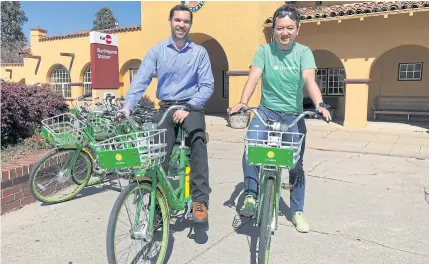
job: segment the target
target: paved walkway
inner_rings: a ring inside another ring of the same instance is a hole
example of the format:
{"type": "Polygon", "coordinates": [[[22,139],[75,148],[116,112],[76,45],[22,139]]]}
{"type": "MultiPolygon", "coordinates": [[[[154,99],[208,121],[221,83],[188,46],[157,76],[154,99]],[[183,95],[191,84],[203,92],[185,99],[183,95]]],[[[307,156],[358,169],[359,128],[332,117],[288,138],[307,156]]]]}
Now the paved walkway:
{"type": "MultiPolygon", "coordinates": [[[[402,157],[411,157],[423,159],[429,159],[429,123],[423,123],[412,125],[408,124],[381,122],[370,122],[366,128],[346,128],[333,122],[328,124],[320,120],[313,120],[306,120],[308,133],[307,138],[307,148],[314,149],[332,151],[342,151],[360,153],[366,153],[393,156],[402,157]]],[[[227,122],[223,117],[211,116],[207,116],[207,129],[210,136],[210,140],[232,142],[243,142],[243,137],[246,130],[242,129],[233,129],[227,126],[227,122]]]]}
{"type": "MultiPolygon", "coordinates": [[[[305,166],[307,178],[305,209],[311,226],[311,232],[307,234],[297,233],[290,222],[289,192],[283,192],[284,201],[280,206],[279,228],[274,234],[271,246],[270,263],[341,264],[376,264],[380,263],[399,264],[407,263],[418,264],[429,263],[429,224],[429,194],[425,198],[424,186],[429,186],[429,160],[339,152],[310,150],[305,153],[305,166]]],[[[108,219],[113,205],[119,194],[115,180],[111,185],[86,188],[76,199],[64,203],[46,206],[37,203],[31,204],[18,211],[1,216],[2,237],[1,252],[2,263],[13,264],[29,263],[36,264],[103,264],[107,263],[105,242],[108,219]]],[[[172,235],[170,239],[169,263],[180,264],[255,264],[258,230],[250,220],[237,217],[237,206],[241,205],[244,198],[240,195],[243,188],[241,162],[242,144],[211,141],[209,145],[210,184],[213,190],[210,197],[210,226],[207,232],[195,228],[191,222],[173,216],[171,223],[172,235]]]]}

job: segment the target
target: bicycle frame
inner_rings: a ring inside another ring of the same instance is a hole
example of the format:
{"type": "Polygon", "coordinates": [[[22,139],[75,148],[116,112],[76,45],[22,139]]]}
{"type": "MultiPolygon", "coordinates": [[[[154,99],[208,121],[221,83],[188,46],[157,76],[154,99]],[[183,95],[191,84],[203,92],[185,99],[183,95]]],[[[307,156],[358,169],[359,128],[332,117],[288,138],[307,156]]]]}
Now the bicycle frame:
{"type": "MultiPolygon", "coordinates": [[[[189,186],[187,186],[186,177],[190,174],[188,153],[189,155],[188,147],[185,146],[185,135],[184,131],[181,128],[180,131],[181,144],[178,153],[172,156],[171,159],[177,159],[178,155],[180,167],[179,172],[179,187],[174,189],[166,173],[161,165],[158,165],[148,170],[141,170],[136,173],[136,181],[142,181],[146,177],[150,178],[152,182],[158,184],[163,191],[167,198],[169,206],[173,209],[178,210],[183,210],[186,203],[191,201],[191,197],[189,194],[189,186]]],[[[152,191],[156,191],[156,184],[155,187],[152,191]]]]}

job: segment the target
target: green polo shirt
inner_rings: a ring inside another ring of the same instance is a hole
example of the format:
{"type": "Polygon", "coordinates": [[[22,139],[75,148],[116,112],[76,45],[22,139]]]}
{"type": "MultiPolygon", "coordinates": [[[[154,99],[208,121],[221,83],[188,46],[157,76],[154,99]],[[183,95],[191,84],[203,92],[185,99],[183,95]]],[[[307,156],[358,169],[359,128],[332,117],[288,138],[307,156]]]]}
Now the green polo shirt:
{"type": "Polygon", "coordinates": [[[262,70],[262,91],[261,104],[273,110],[281,112],[290,112],[299,114],[303,112],[303,95],[304,81],[302,77],[302,72],[307,69],[317,69],[314,57],[312,51],[306,46],[294,42],[291,49],[285,51],[278,49],[276,41],[263,45],[257,50],[251,65],[256,66],[262,70]]]}

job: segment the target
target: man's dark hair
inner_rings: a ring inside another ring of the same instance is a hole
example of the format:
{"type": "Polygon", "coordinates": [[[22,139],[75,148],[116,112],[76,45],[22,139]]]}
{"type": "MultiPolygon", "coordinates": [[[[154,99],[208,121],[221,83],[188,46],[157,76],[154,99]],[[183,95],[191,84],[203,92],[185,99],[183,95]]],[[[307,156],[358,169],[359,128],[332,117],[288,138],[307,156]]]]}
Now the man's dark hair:
{"type": "Polygon", "coordinates": [[[169,19],[170,21],[173,18],[175,10],[176,11],[188,11],[190,13],[191,23],[193,20],[193,14],[190,9],[186,6],[182,4],[180,4],[175,6],[170,10],[169,19]]]}
{"type": "Polygon", "coordinates": [[[300,14],[298,10],[294,7],[288,5],[284,5],[282,6],[276,10],[273,16],[273,20],[272,25],[273,29],[275,26],[276,18],[283,18],[287,16],[291,19],[297,22],[297,26],[299,26],[300,20],[300,14]]]}

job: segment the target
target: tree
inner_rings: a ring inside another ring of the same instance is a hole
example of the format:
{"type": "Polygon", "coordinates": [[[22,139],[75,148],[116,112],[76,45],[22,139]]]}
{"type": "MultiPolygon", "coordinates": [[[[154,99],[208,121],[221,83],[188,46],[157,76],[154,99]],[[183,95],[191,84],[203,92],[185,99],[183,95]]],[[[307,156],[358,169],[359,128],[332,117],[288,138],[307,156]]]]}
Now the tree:
{"type": "Polygon", "coordinates": [[[104,7],[99,10],[96,14],[96,18],[93,23],[93,27],[92,30],[100,30],[107,29],[116,28],[118,24],[117,20],[114,16],[112,12],[108,7],[104,7]]]}
{"type": "Polygon", "coordinates": [[[1,1],[1,62],[4,63],[18,63],[22,62],[22,57],[19,53],[25,45],[27,40],[23,32],[22,27],[24,23],[28,21],[24,11],[20,10],[21,6],[19,1],[1,1]]]}

